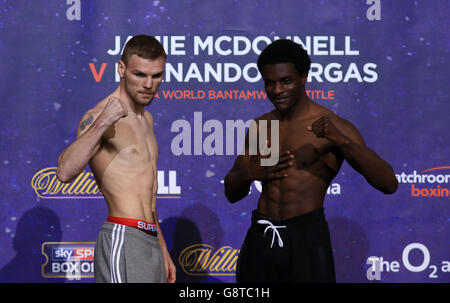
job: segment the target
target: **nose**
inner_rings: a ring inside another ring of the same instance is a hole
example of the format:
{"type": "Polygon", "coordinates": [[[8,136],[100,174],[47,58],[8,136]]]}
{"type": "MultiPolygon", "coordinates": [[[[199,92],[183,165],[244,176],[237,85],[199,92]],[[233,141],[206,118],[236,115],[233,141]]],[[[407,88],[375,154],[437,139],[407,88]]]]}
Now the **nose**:
{"type": "Polygon", "coordinates": [[[153,86],[153,81],[152,77],[149,77],[144,83],[144,88],[147,89],[151,89],[153,86]]]}
{"type": "Polygon", "coordinates": [[[273,93],[277,95],[281,94],[283,91],[284,90],[282,84],[278,82],[276,82],[273,89],[273,93]]]}

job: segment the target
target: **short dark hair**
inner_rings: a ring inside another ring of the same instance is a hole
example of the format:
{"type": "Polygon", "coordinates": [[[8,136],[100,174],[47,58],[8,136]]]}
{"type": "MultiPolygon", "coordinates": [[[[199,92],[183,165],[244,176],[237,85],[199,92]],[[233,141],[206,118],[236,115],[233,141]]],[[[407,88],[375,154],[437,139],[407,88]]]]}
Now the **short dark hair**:
{"type": "Polygon", "coordinates": [[[166,53],[163,47],[158,40],[151,36],[143,35],[138,35],[131,38],[127,43],[123,51],[121,59],[127,65],[127,60],[134,54],[135,54],[142,58],[147,59],[154,60],[163,57],[165,60],[167,57],[166,53]]]}
{"type": "Polygon", "coordinates": [[[292,62],[300,75],[307,74],[310,68],[311,62],[310,58],[308,54],[301,45],[294,42],[290,40],[284,39],[280,39],[273,42],[266,47],[261,53],[258,58],[257,63],[258,69],[261,74],[263,67],[267,64],[284,63],[288,63],[292,62]]]}

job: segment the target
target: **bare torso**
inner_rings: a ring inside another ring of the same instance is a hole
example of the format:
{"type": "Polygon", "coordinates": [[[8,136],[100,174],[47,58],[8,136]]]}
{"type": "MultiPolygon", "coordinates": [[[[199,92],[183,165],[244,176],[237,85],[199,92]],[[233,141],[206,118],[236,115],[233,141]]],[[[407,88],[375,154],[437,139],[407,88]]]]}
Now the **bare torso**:
{"type": "MultiPolygon", "coordinates": [[[[89,163],[99,188],[103,194],[108,206],[108,215],[112,216],[139,219],[155,223],[155,201],[157,189],[157,169],[158,149],[153,127],[153,118],[148,112],[144,111],[144,115],[140,116],[131,112],[125,117],[118,121],[105,132],[99,149],[89,163]]],[[[101,111],[112,94],[96,106],[93,110],[97,113],[101,111]]]]}
{"type": "Polygon", "coordinates": [[[295,119],[288,121],[278,119],[275,110],[259,118],[259,120],[279,120],[279,141],[280,152],[288,150],[295,154],[295,165],[285,170],[288,176],[283,179],[263,183],[261,196],[258,202],[258,211],[265,215],[275,218],[288,218],[303,214],[323,207],[325,195],[328,187],[342,165],[343,157],[336,148],[326,139],[317,137],[311,132],[307,131],[307,127],[322,116],[326,115],[336,121],[340,119],[329,110],[317,105],[310,115],[305,119],[295,119]]]}

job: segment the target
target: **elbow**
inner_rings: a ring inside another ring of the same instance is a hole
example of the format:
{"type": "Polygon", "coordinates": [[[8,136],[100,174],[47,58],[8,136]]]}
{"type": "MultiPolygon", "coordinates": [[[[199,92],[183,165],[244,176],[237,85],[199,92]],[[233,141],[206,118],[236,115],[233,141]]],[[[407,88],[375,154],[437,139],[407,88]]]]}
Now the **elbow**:
{"type": "Polygon", "coordinates": [[[225,189],[225,195],[228,201],[232,204],[240,200],[238,199],[237,199],[234,197],[225,189]]]}
{"type": "Polygon", "coordinates": [[[251,181],[247,181],[241,176],[239,176],[235,173],[229,172],[224,179],[224,185],[225,189],[224,193],[227,199],[231,203],[235,203],[241,200],[247,196],[250,190],[251,181]]]}
{"type": "Polygon", "coordinates": [[[385,172],[385,176],[387,177],[383,178],[386,180],[382,190],[381,191],[385,194],[389,194],[387,195],[393,194],[397,191],[398,187],[398,180],[391,166],[389,165],[388,164],[389,170],[385,172]]]}
{"type": "Polygon", "coordinates": [[[231,189],[229,184],[228,175],[224,178],[224,188],[225,186],[224,194],[228,201],[233,204],[234,203],[240,200],[240,199],[237,198],[235,194],[233,196],[233,192],[232,189],[231,189]]]}
{"type": "Polygon", "coordinates": [[[70,182],[70,181],[67,175],[62,167],[63,165],[62,156],[63,158],[64,151],[59,155],[58,159],[57,164],[56,176],[59,181],[63,183],[67,183],[70,182]]]}
{"type": "Polygon", "coordinates": [[[238,200],[234,198],[230,190],[227,186],[226,181],[223,183],[225,183],[225,187],[224,194],[228,201],[228,202],[233,203],[237,202],[238,200]]]}
{"type": "Polygon", "coordinates": [[[232,191],[231,189],[227,189],[227,187],[225,187],[225,195],[228,201],[232,204],[237,202],[244,198],[249,193],[247,192],[249,191],[240,193],[241,192],[232,191]]]}
{"type": "Polygon", "coordinates": [[[393,194],[397,191],[398,187],[398,181],[394,176],[394,180],[387,186],[386,187],[382,192],[385,194],[393,194]]]}
{"type": "Polygon", "coordinates": [[[56,176],[59,181],[63,183],[70,183],[72,180],[72,178],[71,178],[65,173],[64,172],[60,167],[59,165],[56,172],[56,176]]]}

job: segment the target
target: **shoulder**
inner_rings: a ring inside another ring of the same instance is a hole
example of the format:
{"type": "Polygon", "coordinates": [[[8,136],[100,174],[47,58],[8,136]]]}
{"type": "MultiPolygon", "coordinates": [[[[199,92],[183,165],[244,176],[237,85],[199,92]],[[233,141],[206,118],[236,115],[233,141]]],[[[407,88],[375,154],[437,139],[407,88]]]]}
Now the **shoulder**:
{"type": "Polygon", "coordinates": [[[145,110],[144,109],[144,113],[145,117],[152,126],[154,124],[154,120],[153,116],[149,111],[145,110]]]}
{"type": "Polygon", "coordinates": [[[276,120],[278,119],[276,115],[275,110],[272,111],[267,113],[266,113],[261,116],[260,116],[253,120],[257,123],[259,123],[260,120],[276,120]]]}
{"type": "Polygon", "coordinates": [[[344,130],[354,131],[358,131],[354,124],[352,123],[348,120],[332,112],[331,112],[326,115],[338,128],[342,128],[344,130]]]}
{"type": "Polygon", "coordinates": [[[144,110],[144,114],[146,118],[153,120],[153,116],[148,110],[144,110]]]}
{"type": "Polygon", "coordinates": [[[365,144],[362,136],[359,131],[352,122],[340,116],[329,109],[316,103],[315,104],[318,115],[316,120],[317,120],[323,117],[327,117],[340,132],[352,140],[360,144],[365,144]]]}
{"type": "Polygon", "coordinates": [[[315,108],[314,107],[315,116],[316,120],[317,120],[323,117],[327,117],[330,121],[338,127],[348,128],[352,128],[356,129],[353,124],[349,121],[341,117],[337,114],[335,113],[331,110],[323,106],[316,103],[313,103],[315,108]]]}
{"type": "Polygon", "coordinates": [[[332,118],[334,119],[337,115],[331,110],[313,101],[311,101],[311,108],[310,110],[312,114],[310,115],[318,119],[322,117],[327,117],[332,118]]]}
{"type": "Polygon", "coordinates": [[[364,140],[360,132],[354,124],[348,120],[339,116],[338,115],[333,113],[334,114],[329,116],[330,121],[337,127],[340,132],[352,140],[356,142],[365,145],[364,140]]]}

